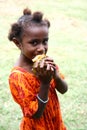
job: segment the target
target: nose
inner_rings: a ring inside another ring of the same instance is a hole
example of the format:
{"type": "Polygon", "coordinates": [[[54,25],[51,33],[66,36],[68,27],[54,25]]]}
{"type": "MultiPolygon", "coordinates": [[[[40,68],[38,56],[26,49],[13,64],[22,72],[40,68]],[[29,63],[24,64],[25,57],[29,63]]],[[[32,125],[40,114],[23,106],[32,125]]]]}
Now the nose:
{"type": "Polygon", "coordinates": [[[45,53],[45,46],[43,44],[39,44],[37,51],[40,55],[41,54],[45,53]]]}

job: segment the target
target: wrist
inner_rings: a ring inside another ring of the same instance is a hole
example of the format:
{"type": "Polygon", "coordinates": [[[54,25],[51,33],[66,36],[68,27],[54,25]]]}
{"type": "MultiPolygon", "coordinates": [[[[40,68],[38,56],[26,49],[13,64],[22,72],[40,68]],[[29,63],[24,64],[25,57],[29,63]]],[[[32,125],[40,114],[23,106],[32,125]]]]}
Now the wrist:
{"type": "Polygon", "coordinates": [[[38,94],[37,95],[37,99],[41,102],[45,104],[49,101],[49,96],[48,98],[44,100],[40,98],[38,94]]]}
{"type": "Polygon", "coordinates": [[[47,89],[45,90],[49,89],[50,85],[50,82],[41,82],[41,88],[45,89],[43,88],[47,89]]]}
{"type": "Polygon", "coordinates": [[[49,85],[51,80],[51,79],[52,78],[48,77],[44,80],[45,79],[40,79],[40,81],[42,84],[46,84],[49,85]]]}

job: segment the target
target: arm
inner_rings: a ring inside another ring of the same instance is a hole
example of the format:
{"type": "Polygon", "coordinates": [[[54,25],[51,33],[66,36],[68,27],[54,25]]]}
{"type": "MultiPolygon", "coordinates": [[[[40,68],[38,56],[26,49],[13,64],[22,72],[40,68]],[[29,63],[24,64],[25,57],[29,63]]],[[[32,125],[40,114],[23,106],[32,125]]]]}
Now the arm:
{"type": "MultiPolygon", "coordinates": [[[[50,87],[49,83],[43,84],[45,83],[41,83],[40,90],[38,94],[38,95],[40,98],[41,99],[44,101],[47,101],[49,99],[48,95],[49,89],[49,85],[50,87]]],[[[41,102],[38,98],[38,108],[37,112],[33,115],[33,118],[40,118],[43,113],[44,110],[47,103],[45,103],[41,102]]]]}
{"type": "Polygon", "coordinates": [[[68,86],[66,82],[65,83],[64,79],[62,79],[59,75],[58,71],[56,69],[55,71],[54,78],[56,85],[56,89],[62,94],[63,94],[68,90],[68,86]]]}
{"type": "Polygon", "coordinates": [[[38,94],[39,98],[36,99],[38,99],[38,108],[37,112],[33,115],[33,118],[40,118],[43,113],[47,103],[48,102],[44,103],[41,101],[42,99],[43,101],[47,101],[49,97],[48,96],[50,86],[50,82],[52,78],[53,70],[50,69],[50,65],[48,64],[47,66],[44,61],[42,61],[38,64],[37,62],[34,67],[36,68],[34,68],[39,79],[41,84],[40,85],[40,89],[38,94]],[[40,101],[39,99],[40,97],[41,100],[40,101]]]}

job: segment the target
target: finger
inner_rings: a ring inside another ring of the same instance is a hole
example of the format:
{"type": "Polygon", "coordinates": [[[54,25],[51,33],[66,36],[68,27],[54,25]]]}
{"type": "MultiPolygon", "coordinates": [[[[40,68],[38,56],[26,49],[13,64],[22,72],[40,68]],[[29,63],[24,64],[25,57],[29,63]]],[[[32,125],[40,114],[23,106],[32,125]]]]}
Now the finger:
{"type": "Polygon", "coordinates": [[[52,61],[45,61],[45,64],[50,64],[50,65],[55,67],[57,65],[52,61]]]}
{"type": "Polygon", "coordinates": [[[54,68],[52,66],[50,67],[52,72],[54,71],[54,68]]]}
{"type": "Polygon", "coordinates": [[[54,64],[50,64],[48,63],[47,66],[49,64],[50,68],[51,71],[54,71],[56,69],[56,65],[54,64]]]}
{"type": "Polygon", "coordinates": [[[47,56],[47,57],[44,58],[45,61],[50,61],[54,62],[53,58],[47,56]]]}
{"type": "Polygon", "coordinates": [[[48,63],[47,65],[47,71],[51,70],[50,69],[50,65],[48,63]]]}
{"type": "Polygon", "coordinates": [[[34,63],[33,68],[38,68],[39,64],[38,60],[37,62],[34,63]]]}
{"type": "Polygon", "coordinates": [[[41,69],[42,68],[43,68],[45,64],[43,59],[39,64],[41,69]]]}

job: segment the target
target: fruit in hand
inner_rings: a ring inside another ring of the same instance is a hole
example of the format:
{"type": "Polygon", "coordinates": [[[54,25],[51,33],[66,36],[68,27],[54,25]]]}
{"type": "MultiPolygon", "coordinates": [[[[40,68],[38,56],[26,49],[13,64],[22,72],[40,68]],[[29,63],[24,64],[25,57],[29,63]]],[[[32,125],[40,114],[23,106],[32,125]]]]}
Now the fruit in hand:
{"type": "MultiPolygon", "coordinates": [[[[40,55],[38,55],[34,58],[32,59],[33,63],[33,69],[32,69],[35,75],[36,73],[37,75],[37,69],[35,67],[36,62],[40,62],[39,63],[47,56],[44,54],[40,55]]],[[[39,69],[39,64],[38,66],[38,71],[39,69]]]]}
{"type": "Polygon", "coordinates": [[[44,54],[40,55],[38,55],[34,58],[31,60],[34,62],[40,61],[41,60],[47,56],[44,54]]]}

